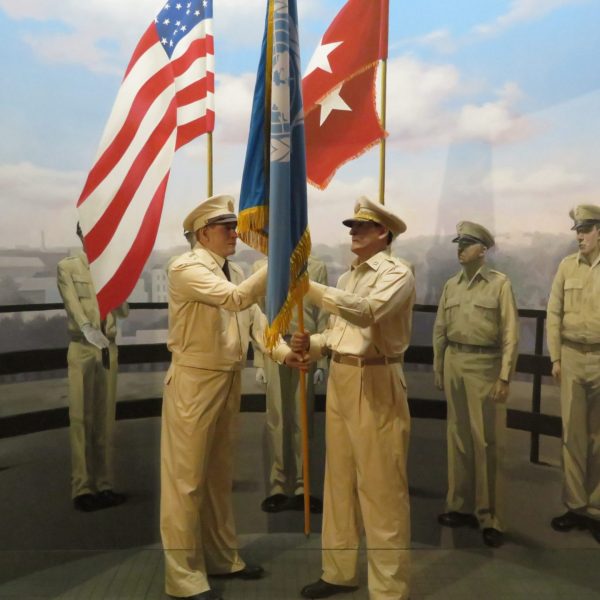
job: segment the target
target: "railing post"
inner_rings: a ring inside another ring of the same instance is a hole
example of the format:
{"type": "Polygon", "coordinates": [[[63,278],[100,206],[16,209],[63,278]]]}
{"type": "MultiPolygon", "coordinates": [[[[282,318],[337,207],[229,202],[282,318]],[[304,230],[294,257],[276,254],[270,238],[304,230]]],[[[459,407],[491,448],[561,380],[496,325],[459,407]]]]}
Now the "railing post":
{"type": "MultiPolygon", "coordinates": [[[[533,376],[532,402],[531,409],[532,414],[539,415],[541,411],[541,397],[542,375],[539,368],[533,376]]],[[[536,323],[535,348],[534,352],[536,356],[543,356],[544,316],[536,316],[536,323]]],[[[530,462],[535,463],[539,463],[539,446],[540,434],[536,431],[532,431],[530,438],[530,462]]]]}

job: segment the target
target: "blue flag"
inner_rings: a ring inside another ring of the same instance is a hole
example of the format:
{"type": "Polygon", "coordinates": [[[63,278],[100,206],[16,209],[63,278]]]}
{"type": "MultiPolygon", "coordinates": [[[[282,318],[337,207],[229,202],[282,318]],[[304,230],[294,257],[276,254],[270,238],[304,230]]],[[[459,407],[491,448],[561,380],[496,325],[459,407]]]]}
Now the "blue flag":
{"type": "Polygon", "coordinates": [[[266,310],[269,327],[266,341],[269,346],[275,345],[279,335],[287,332],[293,309],[308,289],[307,264],[311,248],[307,217],[306,165],[299,42],[296,0],[268,0],[266,24],[254,95],[249,137],[241,188],[238,227],[240,238],[252,247],[268,255],[269,259],[266,310]]]}

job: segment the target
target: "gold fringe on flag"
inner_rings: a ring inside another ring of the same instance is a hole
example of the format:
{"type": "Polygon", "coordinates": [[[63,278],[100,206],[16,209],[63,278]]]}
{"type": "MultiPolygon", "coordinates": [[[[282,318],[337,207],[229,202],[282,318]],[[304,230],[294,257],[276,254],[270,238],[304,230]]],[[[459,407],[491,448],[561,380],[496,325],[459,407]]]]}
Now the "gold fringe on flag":
{"type": "Polygon", "coordinates": [[[311,242],[310,233],[307,227],[299,241],[290,258],[290,284],[286,300],[272,323],[265,332],[265,344],[268,349],[274,348],[282,335],[288,331],[294,309],[308,291],[309,285],[308,273],[304,267],[307,265],[309,256],[311,251],[311,242]]]}
{"type": "Polygon", "coordinates": [[[269,214],[268,206],[264,205],[245,209],[239,213],[237,229],[240,239],[249,246],[265,255],[268,254],[268,237],[264,231],[268,224],[269,214]]]}

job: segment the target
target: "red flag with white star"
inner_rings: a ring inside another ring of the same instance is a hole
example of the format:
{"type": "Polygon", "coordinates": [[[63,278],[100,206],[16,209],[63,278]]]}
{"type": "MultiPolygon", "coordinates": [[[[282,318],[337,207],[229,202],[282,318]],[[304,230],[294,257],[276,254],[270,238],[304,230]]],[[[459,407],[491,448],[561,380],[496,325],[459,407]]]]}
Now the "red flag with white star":
{"type": "Polygon", "coordinates": [[[326,187],[337,169],[343,164],[363,153],[386,134],[377,115],[375,104],[375,78],[378,61],[387,57],[388,0],[349,0],[336,16],[327,30],[309,63],[303,81],[303,91],[307,161],[307,177],[310,183],[322,189],[326,187]]]}

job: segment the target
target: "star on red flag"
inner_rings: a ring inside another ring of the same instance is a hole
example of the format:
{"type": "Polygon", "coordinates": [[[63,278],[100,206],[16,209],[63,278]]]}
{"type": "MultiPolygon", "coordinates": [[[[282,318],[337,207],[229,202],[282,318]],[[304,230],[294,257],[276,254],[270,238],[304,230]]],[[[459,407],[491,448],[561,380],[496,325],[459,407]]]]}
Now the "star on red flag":
{"type": "Polygon", "coordinates": [[[349,0],[332,21],[310,61],[303,80],[303,92],[307,164],[307,176],[310,183],[322,189],[326,187],[337,169],[343,164],[361,154],[386,135],[381,125],[375,106],[375,80],[378,61],[387,57],[387,38],[388,0],[349,0]]]}

